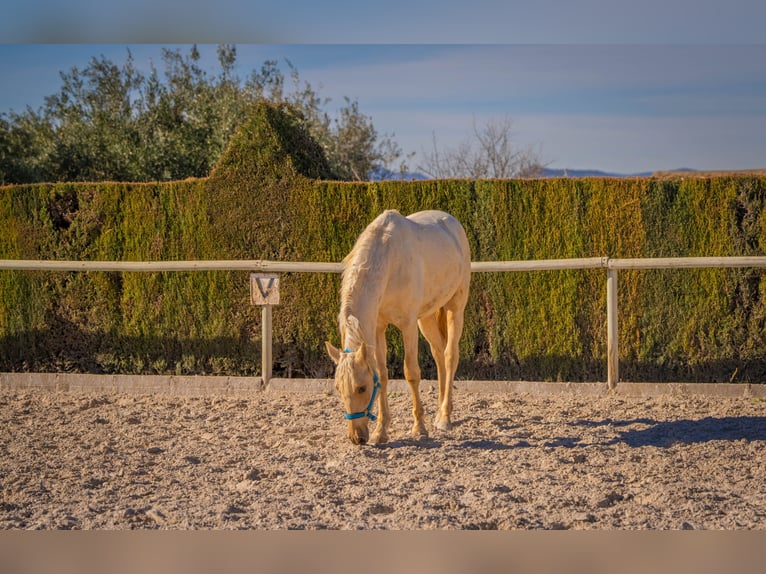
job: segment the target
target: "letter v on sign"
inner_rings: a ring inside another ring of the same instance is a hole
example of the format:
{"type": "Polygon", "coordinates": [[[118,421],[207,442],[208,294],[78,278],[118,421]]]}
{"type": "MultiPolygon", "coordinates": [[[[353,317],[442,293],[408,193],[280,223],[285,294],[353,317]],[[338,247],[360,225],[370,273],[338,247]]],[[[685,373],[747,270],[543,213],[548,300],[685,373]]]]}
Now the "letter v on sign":
{"type": "Polygon", "coordinates": [[[270,274],[254,273],[250,275],[250,283],[251,303],[258,306],[271,305],[279,305],[279,276],[276,274],[270,274]]]}

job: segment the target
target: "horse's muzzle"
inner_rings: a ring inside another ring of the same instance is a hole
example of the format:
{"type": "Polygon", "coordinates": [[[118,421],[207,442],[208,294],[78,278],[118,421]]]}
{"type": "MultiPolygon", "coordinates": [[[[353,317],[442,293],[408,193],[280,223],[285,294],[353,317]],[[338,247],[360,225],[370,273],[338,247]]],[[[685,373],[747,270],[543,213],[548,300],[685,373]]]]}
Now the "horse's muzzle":
{"type": "Polygon", "coordinates": [[[360,422],[353,421],[357,423],[349,422],[348,435],[353,444],[358,445],[366,445],[369,439],[369,432],[366,419],[361,425],[360,422]]]}

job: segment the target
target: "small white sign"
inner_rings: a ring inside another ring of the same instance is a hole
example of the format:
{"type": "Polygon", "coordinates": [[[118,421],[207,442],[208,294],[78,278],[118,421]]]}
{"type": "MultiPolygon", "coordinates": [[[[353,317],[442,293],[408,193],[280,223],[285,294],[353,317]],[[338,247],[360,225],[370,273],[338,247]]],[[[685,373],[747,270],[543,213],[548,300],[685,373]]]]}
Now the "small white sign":
{"type": "Polygon", "coordinates": [[[279,305],[279,274],[274,274],[252,273],[250,277],[251,304],[259,306],[274,305],[279,305]]]}

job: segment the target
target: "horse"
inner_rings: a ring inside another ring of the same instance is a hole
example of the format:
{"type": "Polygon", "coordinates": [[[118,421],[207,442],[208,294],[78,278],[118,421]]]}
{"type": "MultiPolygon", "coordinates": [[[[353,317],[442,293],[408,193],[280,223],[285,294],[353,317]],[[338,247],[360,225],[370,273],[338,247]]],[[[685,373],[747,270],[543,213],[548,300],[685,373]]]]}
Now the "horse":
{"type": "Polygon", "coordinates": [[[419,440],[428,437],[419,390],[421,372],[418,362],[418,328],[428,342],[437,367],[438,381],[438,408],[435,420],[435,428],[442,431],[452,429],[452,388],[459,358],[459,341],[462,333],[470,280],[470,248],[465,231],[456,218],[442,211],[421,211],[405,217],[395,210],[386,210],[372,221],[358,237],[352,250],[344,259],[340,293],[341,303],[338,317],[341,345],[340,350],[327,341],[326,349],[335,366],[335,385],[344,406],[350,440],[357,445],[367,444],[369,437],[368,422],[378,420],[370,443],[383,444],[389,439],[390,415],[387,393],[388,379],[386,329],[391,323],[401,331],[404,348],[404,374],[411,392],[414,422],[411,435],[419,440]],[[372,414],[377,396],[378,416],[372,414]]]}

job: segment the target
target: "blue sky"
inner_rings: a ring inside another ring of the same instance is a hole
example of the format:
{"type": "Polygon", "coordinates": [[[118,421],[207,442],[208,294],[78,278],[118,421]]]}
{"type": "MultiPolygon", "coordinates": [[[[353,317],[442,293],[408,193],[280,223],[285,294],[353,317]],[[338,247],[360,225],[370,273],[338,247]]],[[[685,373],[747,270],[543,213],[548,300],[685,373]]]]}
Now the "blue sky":
{"type": "Polygon", "coordinates": [[[0,37],[6,42],[181,42],[215,43],[222,42],[281,44],[308,43],[452,43],[577,44],[581,43],[660,44],[719,44],[763,42],[763,23],[766,18],[766,7],[762,0],[571,0],[389,0],[385,2],[366,2],[355,0],[139,0],[116,2],[105,0],[5,0],[0,25],[0,37]]]}
{"type": "Polygon", "coordinates": [[[628,173],[686,167],[700,169],[766,168],[766,45],[761,26],[766,19],[766,2],[746,0],[648,0],[630,3],[602,0],[507,2],[498,7],[492,2],[391,2],[384,11],[371,12],[366,3],[343,1],[324,2],[244,2],[221,0],[214,9],[199,0],[178,4],[139,2],[127,7],[79,0],[63,6],[49,0],[32,0],[9,7],[10,18],[0,23],[0,49],[0,112],[38,106],[60,87],[59,72],[87,65],[90,58],[101,54],[122,63],[129,47],[138,66],[148,69],[152,61],[162,70],[161,48],[180,41],[185,52],[190,42],[198,42],[207,66],[215,67],[215,41],[236,42],[240,77],[269,59],[289,59],[308,82],[339,106],[345,96],[357,99],[380,133],[391,134],[405,151],[419,154],[409,163],[415,168],[435,136],[441,147],[452,147],[471,135],[473,125],[510,115],[519,145],[532,145],[550,167],[592,169],[628,173]],[[78,10],[87,11],[87,18],[78,17],[78,10]]]}

